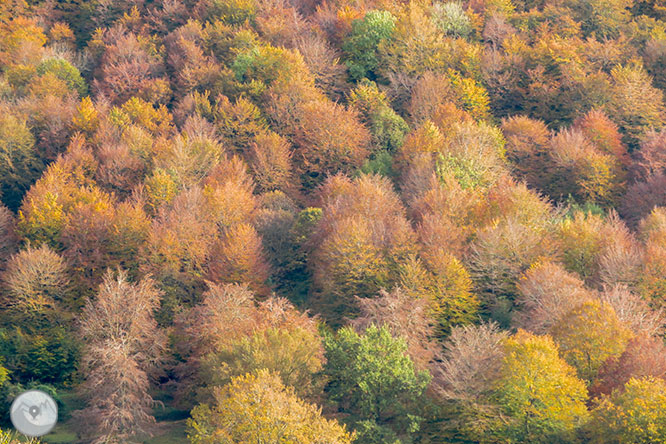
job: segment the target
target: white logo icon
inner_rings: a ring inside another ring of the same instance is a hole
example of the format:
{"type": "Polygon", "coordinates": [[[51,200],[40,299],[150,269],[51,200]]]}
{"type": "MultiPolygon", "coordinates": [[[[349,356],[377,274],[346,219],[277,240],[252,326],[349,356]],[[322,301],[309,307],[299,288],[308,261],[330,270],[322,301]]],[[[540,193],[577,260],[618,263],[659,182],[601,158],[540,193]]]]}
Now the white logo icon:
{"type": "Polygon", "coordinates": [[[10,415],[12,423],[17,430],[27,436],[32,437],[37,437],[42,436],[50,432],[56,424],[58,415],[56,402],[47,394],[38,390],[30,390],[19,395],[12,404],[10,411],[10,415]]]}

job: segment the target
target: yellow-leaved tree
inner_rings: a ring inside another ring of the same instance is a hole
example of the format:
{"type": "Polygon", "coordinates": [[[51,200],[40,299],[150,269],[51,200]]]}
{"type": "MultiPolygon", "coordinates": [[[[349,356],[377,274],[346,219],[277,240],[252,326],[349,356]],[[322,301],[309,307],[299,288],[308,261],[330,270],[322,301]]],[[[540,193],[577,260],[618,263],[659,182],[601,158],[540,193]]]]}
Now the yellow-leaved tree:
{"type": "Polygon", "coordinates": [[[590,381],[595,379],[599,369],[606,359],[621,355],[632,335],[631,331],[619,320],[613,308],[609,303],[592,300],[586,302],[575,308],[561,318],[551,329],[551,333],[560,347],[565,360],[576,368],[580,377],[590,381]]]}
{"type": "Polygon", "coordinates": [[[505,341],[505,352],[499,378],[496,381],[492,397],[499,406],[503,414],[497,416],[484,436],[483,442],[500,442],[551,443],[572,436],[575,429],[586,421],[588,413],[585,403],[587,392],[584,382],[577,378],[574,369],[558,356],[558,347],[550,337],[534,335],[520,329],[517,334],[505,341]]]}
{"type": "Polygon", "coordinates": [[[192,412],[192,418],[188,420],[188,436],[191,444],[228,444],[237,443],[260,444],[287,444],[291,443],[308,444],[326,443],[331,444],[351,444],[353,436],[334,420],[328,420],[321,415],[321,410],[314,405],[304,402],[295,395],[293,388],[284,386],[280,377],[265,370],[260,370],[253,374],[248,374],[234,378],[230,384],[216,390],[214,404],[211,406],[204,404],[197,406],[192,412]]]}
{"type": "Polygon", "coordinates": [[[604,397],[593,413],[593,420],[590,427],[593,434],[592,442],[597,444],[606,443],[666,444],[666,382],[660,378],[633,378],[628,381],[623,390],[617,390],[609,397],[604,397]]]}

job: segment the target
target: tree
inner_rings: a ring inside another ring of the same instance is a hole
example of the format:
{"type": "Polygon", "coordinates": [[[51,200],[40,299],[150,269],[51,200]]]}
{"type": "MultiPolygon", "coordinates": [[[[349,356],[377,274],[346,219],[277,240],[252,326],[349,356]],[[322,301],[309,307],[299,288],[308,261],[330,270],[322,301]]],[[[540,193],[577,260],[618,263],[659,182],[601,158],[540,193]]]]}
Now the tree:
{"type": "Polygon", "coordinates": [[[394,153],[402,144],[405,136],[409,130],[407,123],[391,108],[385,93],[379,90],[376,84],[366,80],[359,83],[355,89],[351,92],[349,99],[350,105],[358,111],[363,123],[368,127],[372,136],[373,151],[376,153],[382,151],[389,153],[394,153]]]}
{"type": "Polygon", "coordinates": [[[638,280],[636,287],[637,292],[653,307],[659,309],[663,308],[666,299],[664,275],[663,271],[666,266],[666,249],[663,247],[666,234],[666,213],[662,207],[655,207],[649,215],[644,218],[640,225],[640,238],[645,244],[645,253],[638,280]]]}
{"type": "Polygon", "coordinates": [[[544,334],[567,313],[581,304],[593,298],[593,293],[585,288],[583,282],[577,277],[568,272],[560,265],[556,263],[548,262],[549,263],[537,264],[528,270],[521,278],[517,286],[519,294],[517,301],[520,311],[514,318],[516,325],[522,328],[537,334],[544,334]]]}
{"type": "Polygon", "coordinates": [[[505,349],[503,344],[509,334],[498,328],[497,324],[491,323],[454,327],[444,346],[443,358],[437,369],[433,373],[433,383],[439,396],[445,399],[461,402],[473,403],[477,401],[482,401],[481,396],[489,393],[500,374],[505,349]]]}
{"type": "Polygon", "coordinates": [[[203,192],[205,200],[204,206],[201,210],[204,217],[213,221],[217,226],[218,232],[222,234],[239,224],[247,224],[252,222],[258,205],[257,198],[254,194],[254,183],[247,169],[247,165],[237,156],[223,157],[218,165],[212,169],[204,181],[203,192]]]}
{"type": "Polygon", "coordinates": [[[593,413],[593,419],[590,426],[592,433],[592,443],[622,443],[629,442],[639,444],[663,444],[666,440],[666,382],[662,379],[649,378],[632,378],[625,385],[623,390],[615,390],[611,396],[603,398],[593,413]]]}
{"type": "Polygon", "coordinates": [[[94,91],[107,97],[114,103],[123,103],[134,96],[152,103],[156,102],[163,103],[167,102],[171,95],[169,83],[163,76],[165,69],[161,54],[152,40],[138,37],[134,34],[117,28],[113,30],[97,31],[90,46],[102,47],[103,53],[92,84],[94,91]]]}
{"type": "Polygon", "coordinates": [[[314,246],[313,259],[315,285],[322,290],[332,305],[328,313],[335,314],[339,321],[339,314],[346,315],[355,313],[352,297],[373,297],[383,288],[390,288],[398,279],[398,265],[411,253],[415,253],[414,235],[404,213],[404,208],[388,179],[375,175],[364,175],[352,180],[339,174],[327,180],[320,190],[322,209],[322,216],[312,237],[314,246]]]}
{"type": "Polygon", "coordinates": [[[277,48],[269,44],[258,43],[246,48],[241,48],[232,63],[231,68],[234,76],[232,88],[240,92],[246,91],[250,97],[259,98],[273,84],[282,85],[294,81],[305,81],[311,86],[314,80],[309,72],[301,54],[297,51],[281,48],[277,48]]]}
{"type": "Polygon", "coordinates": [[[446,337],[454,326],[474,322],[479,314],[480,300],[473,292],[473,283],[469,273],[462,263],[454,256],[448,253],[443,248],[439,248],[434,251],[425,251],[421,254],[425,258],[424,262],[413,256],[400,265],[400,283],[406,293],[413,298],[423,299],[427,302],[428,314],[434,322],[433,333],[440,339],[446,337]]]}
{"type": "Polygon", "coordinates": [[[606,360],[599,372],[598,380],[590,389],[591,397],[600,397],[604,395],[609,395],[616,390],[622,390],[625,384],[632,378],[642,379],[648,377],[666,379],[666,346],[660,337],[650,336],[644,333],[633,338],[628,344],[624,352],[619,356],[606,360]]]}
{"type": "Polygon", "coordinates": [[[514,216],[498,222],[478,232],[477,239],[473,245],[470,259],[470,269],[472,277],[481,295],[489,305],[493,318],[499,322],[509,325],[512,308],[518,291],[517,286],[520,276],[530,268],[534,263],[554,256],[555,251],[553,243],[548,234],[543,228],[522,222],[514,216]]]}
{"type": "MultiPolygon", "coordinates": [[[[226,383],[230,378],[244,373],[245,366],[252,366],[259,369],[266,366],[283,375],[287,384],[310,379],[314,370],[321,365],[322,348],[312,344],[319,341],[315,320],[295,309],[287,300],[280,298],[269,298],[257,304],[255,294],[248,290],[247,284],[231,284],[217,285],[209,282],[209,289],[203,293],[201,302],[190,309],[181,312],[175,317],[176,349],[186,362],[176,368],[184,393],[203,386],[209,387],[222,381],[226,383]],[[298,355],[299,359],[291,358],[291,353],[298,355]]],[[[313,394],[316,390],[307,384],[299,384],[299,393],[313,394]]],[[[204,397],[209,393],[199,392],[204,397]]]]}
{"type": "Polygon", "coordinates": [[[73,66],[66,60],[62,58],[50,58],[41,62],[36,68],[36,73],[39,75],[43,75],[47,73],[51,73],[60,80],[64,81],[69,89],[78,93],[78,95],[82,97],[86,95],[88,90],[79,70],[73,66]]]}
{"type": "Polygon", "coordinates": [[[608,105],[608,115],[613,117],[624,134],[625,143],[630,147],[637,147],[641,136],[650,129],[659,129],[663,124],[664,105],[662,92],[652,86],[651,80],[641,65],[634,66],[630,65],[623,66],[619,65],[612,69],[611,73],[613,80],[612,99],[608,105]]]}
{"type": "Polygon", "coordinates": [[[432,20],[439,30],[448,35],[465,38],[474,32],[474,28],[469,17],[465,12],[461,3],[453,1],[451,2],[434,4],[432,8],[432,20]]]}
{"type": "Polygon", "coordinates": [[[366,78],[373,80],[377,78],[377,70],[379,66],[378,53],[378,49],[383,42],[390,39],[395,27],[396,18],[388,11],[378,10],[373,10],[366,13],[365,18],[356,20],[352,24],[352,30],[343,45],[343,49],[347,56],[346,64],[352,78],[357,81],[366,78]]]}
{"type": "Polygon", "coordinates": [[[323,351],[320,338],[317,332],[310,329],[290,326],[285,326],[280,328],[270,327],[256,332],[232,343],[229,347],[219,351],[206,358],[203,371],[204,377],[210,386],[224,386],[237,376],[265,369],[280,377],[283,384],[294,388],[299,397],[316,397],[321,387],[315,380],[315,375],[322,369],[323,351]]]}
{"type": "MultiPolygon", "coordinates": [[[[168,48],[166,60],[170,69],[174,72],[173,80],[174,88],[177,97],[181,98],[192,91],[211,91],[220,78],[221,68],[212,55],[206,53],[204,47],[205,41],[205,29],[199,21],[188,20],[188,22],[174,30],[164,39],[168,48]]],[[[170,26],[175,25],[175,20],[171,20],[170,26]]]]}
{"type": "Polygon", "coordinates": [[[391,442],[402,437],[408,438],[416,431],[423,420],[419,411],[419,405],[430,378],[426,371],[417,372],[412,361],[406,353],[407,345],[403,339],[392,337],[387,327],[378,328],[372,324],[361,336],[349,327],[342,328],[335,336],[325,338],[326,362],[323,372],[328,381],[325,390],[331,400],[337,403],[339,411],[350,414],[349,420],[358,433],[357,441],[361,443],[385,442],[381,439],[391,442]]]}
{"type": "Polygon", "coordinates": [[[495,183],[506,171],[505,153],[504,146],[505,142],[500,130],[483,122],[479,123],[466,122],[453,124],[445,145],[440,155],[436,157],[436,170],[442,182],[447,177],[453,177],[464,189],[473,188],[485,188],[495,183]]]}
{"type": "Polygon", "coordinates": [[[574,128],[580,129],[588,140],[594,144],[602,153],[613,155],[625,168],[630,162],[629,155],[624,144],[618,127],[601,109],[592,109],[584,115],[578,118],[574,123],[574,128]]]}
{"type": "Polygon", "coordinates": [[[158,167],[170,171],[179,185],[186,187],[198,184],[224,159],[225,150],[216,136],[214,126],[201,117],[195,116],[187,119],[180,137],[176,137],[170,147],[170,151],[157,162],[158,167]]]}
{"type": "Polygon", "coordinates": [[[6,292],[3,298],[3,307],[28,313],[43,313],[55,309],[59,305],[67,303],[68,284],[67,269],[63,259],[46,245],[36,248],[29,247],[12,256],[3,275],[2,279],[6,292]]]}
{"type": "Polygon", "coordinates": [[[553,325],[550,331],[560,348],[563,358],[576,369],[581,378],[591,382],[595,379],[600,368],[606,359],[621,355],[632,336],[631,332],[618,318],[610,304],[596,300],[592,300],[583,303],[569,312],[553,325]]]}
{"type": "Polygon", "coordinates": [[[270,89],[268,96],[267,112],[280,134],[286,137],[294,146],[292,158],[303,189],[310,190],[319,185],[328,177],[340,172],[350,174],[363,164],[368,155],[368,149],[371,139],[369,131],[359,120],[356,112],[328,99],[317,90],[311,87],[289,84],[283,87],[270,89]],[[292,92],[288,88],[303,89],[305,92],[292,92]]]}
{"type": "Polygon", "coordinates": [[[72,317],[68,310],[72,308],[69,274],[64,260],[45,244],[38,248],[28,247],[12,256],[7,264],[7,268],[2,275],[0,304],[2,308],[0,319],[0,352],[5,358],[2,363],[12,372],[12,379],[17,382],[36,380],[46,383],[68,383],[76,370],[78,354],[78,343],[70,333],[72,326],[72,317]]]}
{"type": "Polygon", "coordinates": [[[253,142],[258,136],[265,135],[268,130],[268,125],[260,109],[252,102],[242,96],[237,99],[232,103],[226,95],[218,98],[215,104],[211,105],[206,95],[202,96],[195,95],[193,99],[197,102],[203,102],[201,107],[205,106],[212,109],[209,111],[199,110],[198,113],[205,117],[209,117],[205,114],[210,114],[215,121],[218,133],[226,146],[232,147],[235,152],[242,154],[246,151],[247,146],[253,142]]]}
{"type": "Polygon", "coordinates": [[[426,71],[416,82],[411,93],[407,110],[414,125],[421,125],[428,120],[434,121],[436,116],[441,109],[449,104],[456,106],[456,97],[449,78],[441,74],[436,74],[431,71],[426,71]]]}
{"type": "Polygon", "coordinates": [[[94,174],[99,165],[91,151],[86,145],[84,137],[74,137],[71,142],[66,152],[50,165],[39,180],[31,187],[24,199],[18,218],[18,231],[21,237],[36,244],[46,243],[56,249],[62,249],[61,236],[67,222],[68,215],[77,204],[105,210],[109,208],[110,196],[99,189],[94,180],[94,174]]]}
{"type": "Polygon", "coordinates": [[[397,17],[394,30],[390,39],[380,46],[381,64],[380,74],[391,81],[395,96],[408,99],[409,93],[409,87],[416,78],[428,71],[441,72],[449,68],[457,68],[459,65],[452,48],[448,46],[443,34],[432,21],[427,6],[413,3],[401,10],[397,17]]]}
{"type": "Polygon", "coordinates": [[[166,345],[166,336],[157,326],[153,315],[159,304],[161,295],[150,278],[146,278],[135,284],[128,281],[127,274],[122,271],[107,271],[97,297],[88,301],[81,316],[80,334],[84,344],[81,360],[81,366],[86,379],[81,387],[87,404],[86,409],[77,412],[78,422],[84,434],[102,442],[126,441],[136,434],[148,432],[155,420],[152,414],[153,400],[149,393],[150,379],[159,364],[166,345]]]}
{"type": "Polygon", "coordinates": [[[267,132],[258,134],[251,146],[251,165],[254,178],[261,190],[266,191],[280,190],[284,191],[288,191],[293,188],[292,179],[292,173],[291,146],[284,138],[273,132],[267,132]]]}
{"type": "Polygon", "coordinates": [[[602,283],[602,275],[613,280],[622,277],[631,276],[634,260],[636,244],[632,234],[615,212],[610,212],[609,216],[605,217],[591,212],[575,211],[573,217],[564,219],[556,230],[556,235],[562,255],[562,261],[567,271],[576,272],[586,283],[597,284],[602,283]],[[615,271],[622,271],[622,276],[609,276],[608,272],[613,268],[608,267],[613,262],[605,262],[611,259],[619,259],[615,271]],[[602,274],[602,266],[605,261],[604,270],[602,274]]]}
{"type": "Polygon", "coordinates": [[[215,225],[206,211],[205,197],[199,188],[192,188],[184,191],[175,198],[172,205],[160,209],[159,213],[154,220],[145,245],[141,250],[141,272],[151,273],[160,283],[166,293],[161,309],[171,311],[180,302],[193,300],[203,289],[207,263],[211,249],[216,239],[215,225]]]}
{"type": "Polygon", "coordinates": [[[248,224],[239,224],[226,230],[219,243],[212,247],[208,268],[208,278],[212,281],[218,283],[247,283],[254,292],[261,296],[267,296],[269,292],[266,281],[268,280],[270,270],[264,254],[261,238],[254,228],[248,224]]]}
{"type": "Polygon", "coordinates": [[[25,121],[8,112],[3,112],[0,121],[0,155],[2,159],[0,163],[0,195],[4,204],[14,211],[19,207],[24,194],[41,173],[44,166],[34,149],[35,139],[27,127],[25,121]]]}
{"type": "Polygon", "coordinates": [[[0,271],[4,270],[4,265],[9,257],[14,253],[18,245],[18,239],[16,235],[15,217],[8,208],[3,205],[0,205],[0,271]]]}
{"type": "Polygon", "coordinates": [[[353,437],[334,420],[328,420],[322,417],[320,409],[299,399],[294,393],[293,388],[283,385],[279,376],[266,370],[259,371],[234,378],[228,386],[215,388],[214,405],[199,405],[192,412],[192,418],[188,420],[188,437],[191,443],[196,444],[233,443],[242,442],[250,444],[286,444],[294,442],[305,444],[315,444],[323,442],[334,444],[351,444],[353,437]]]}
{"type": "MultiPolygon", "coordinates": [[[[176,325],[180,334],[185,336],[188,340],[177,343],[182,354],[198,360],[209,353],[220,350],[252,333],[258,322],[253,293],[245,285],[237,284],[231,284],[217,285],[210,282],[208,290],[203,293],[201,302],[176,318],[176,325]]],[[[193,359],[191,367],[196,366],[193,359]]]]}
{"type": "Polygon", "coordinates": [[[634,292],[624,285],[616,285],[614,286],[605,286],[599,296],[600,300],[612,306],[619,320],[627,326],[633,333],[638,335],[645,334],[649,336],[658,336],[663,333],[666,326],[666,322],[662,309],[650,307],[648,303],[641,295],[634,292]]]}
{"type": "Polygon", "coordinates": [[[493,399],[500,407],[503,414],[490,428],[488,442],[513,442],[548,443],[558,439],[567,440],[572,438],[576,428],[584,424],[588,417],[588,413],[585,403],[587,392],[585,385],[575,374],[575,370],[558,356],[558,348],[549,336],[537,336],[520,330],[515,335],[505,341],[505,350],[500,376],[494,385],[493,399]]]}
{"type": "MultiPolygon", "coordinates": [[[[4,431],[0,430],[0,443],[5,444],[19,444],[24,441],[22,441],[17,437],[17,433],[15,432],[4,431]]],[[[35,438],[30,438],[27,442],[30,444],[38,444],[41,442],[35,438]]]]}
{"type": "Polygon", "coordinates": [[[608,206],[614,203],[622,192],[623,187],[624,173],[620,159],[616,158],[614,154],[605,153],[595,147],[585,136],[582,131],[575,128],[561,131],[551,139],[551,154],[554,166],[557,170],[547,187],[547,191],[553,196],[561,199],[570,195],[582,201],[589,201],[608,206]]]}
{"type": "Polygon", "coordinates": [[[386,326],[394,337],[399,337],[404,339],[407,345],[407,352],[419,370],[424,370],[429,368],[433,359],[438,355],[437,347],[433,341],[434,332],[432,319],[429,312],[428,301],[424,298],[416,296],[396,286],[390,293],[381,289],[379,296],[374,298],[358,298],[357,303],[360,309],[360,315],[352,321],[352,324],[360,334],[372,325],[386,326]]]}
{"type": "Polygon", "coordinates": [[[514,171],[519,179],[525,180],[528,184],[541,190],[547,190],[547,185],[553,179],[550,177],[553,173],[550,168],[554,168],[553,161],[548,152],[549,131],[544,122],[524,116],[513,116],[502,121],[502,131],[507,141],[506,146],[507,158],[512,164],[514,171]]]}
{"type": "Polygon", "coordinates": [[[666,193],[663,192],[666,181],[666,175],[661,173],[657,173],[644,182],[636,182],[629,187],[622,201],[619,211],[629,224],[634,226],[639,223],[641,219],[652,211],[655,207],[666,206],[666,193]]]}
{"type": "Polygon", "coordinates": [[[30,65],[38,61],[41,57],[43,53],[43,47],[47,40],[44,29],[37,24],[37,21],[31,18],[20,16],[11,16],[4,19],[3,28],[0,34],[0,65],[4,66],[16,64],[30,65]]]}
{"type": "Polygon", "coordinates": [[[633,3],[632,1],[622,0],[616,0],[609,2],[592,1],[588,2],[575,0],[564,3],[571,8],[575,20],[581,23],[581,27],[585,35],[593,34],[599,38],[612,38],[617,36],[621,32],[622,26],[626,24],[630,18],[629,9],[633,3]]]}
{"type": "Polygon", "coordinates": [[[662,174],[666,171],[666,158],[663,151],[666,144],[666,131],[649,131],[642,140],[639,148],[633,153],[633,162],[631,166],[631,171],[633,178],[637,181],[646,181],[657,175],[662,174]]]}

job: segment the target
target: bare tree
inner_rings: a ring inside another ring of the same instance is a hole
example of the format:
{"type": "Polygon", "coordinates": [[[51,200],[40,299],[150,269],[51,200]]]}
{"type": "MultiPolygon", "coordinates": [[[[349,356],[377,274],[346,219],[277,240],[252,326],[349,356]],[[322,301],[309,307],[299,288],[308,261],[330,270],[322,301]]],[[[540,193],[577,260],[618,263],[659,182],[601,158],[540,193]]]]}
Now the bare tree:
{"type": "Polygon", "coordinates": [[[149,277],[135,284],[128,281],[127,273],[107,271],[97,297],[87,302],[81,317],[80,333],[84,344],[81,360],[82,374],[87,375],[81,389],[87,402],[87,408],[76,413],[83,434],[96,443],[125,443],[137,434],[150,432],[155,419],[150,414],[154,402],[148,391],[150,384],[150,375],[160,362],[166,343],[166,337],[156,324],[153,314],[159,305],[160,293],[149,277]]]}
{"type": "Polygon", "coordinates": [[[30,311],[41,311],[55,308],[56,304],[61,303],[63,298],[67,291],[68,280],[66,273],[66,266],[62,258],[45,244],[37,248],[28,247],[11,257],[7,265],[7,269],[2,276],[2,284],[6,290],[0,299],[0,306],[7,308],[13,308],[23,312],[30,311]]]}
{"type": "Polygon", "coordinates": [[[627,286],[619,284],[611,287],[607,287],[601,292],[599,296],[601,300],[610,304],[614,309],[619,319],[623,322],[636,334],[645,334],[649,336],[657,336],[663,333],[666,322],[664,318],[663,311],[651,308],[645,300],[639,295],[630,291],[627,286]]]}
{"type": "Polygon", "coordinates": [[[576,276],[567,272],[560,264],[548,262],[527,271],[519,281],[518,288],[519,295],[517,301],[521,310],[515,315],[514,320],[516,326],[526,329],[538,334],[543,334],[564,315],[572,309],[593,297],[593,293],[585,288],[583,282],[576,276]]]}
{"type": "Polygon", "coordinates": [[[500,331],[496,324],[491,323],[476,326],[471,325],[454,328],[445,347],[444,358],[434,375],[434,383],[440,396],[448,400],[474,402],[484,393],[489,390],[500,369],[503,352],[502,343],[507,336],[506,332],[500,331]]]}
{"type": "Polygon", "coordinates": [[[402,337],[406,341],[408,348],[407,352],[415,363],[422,369],[428,369],[438,353],[438,347],[432,340],[434,333],[433,320],[429,315],[428,301],[424,298],[417,298],[404,292],[399,286],[389,292],[381,289],[377,298],[356,298],[360,309],[360,315],[351,322],[359,333],[363,332],[372,324],[379,326],[384,325],[388,327],[392,335],[402,337]]]}

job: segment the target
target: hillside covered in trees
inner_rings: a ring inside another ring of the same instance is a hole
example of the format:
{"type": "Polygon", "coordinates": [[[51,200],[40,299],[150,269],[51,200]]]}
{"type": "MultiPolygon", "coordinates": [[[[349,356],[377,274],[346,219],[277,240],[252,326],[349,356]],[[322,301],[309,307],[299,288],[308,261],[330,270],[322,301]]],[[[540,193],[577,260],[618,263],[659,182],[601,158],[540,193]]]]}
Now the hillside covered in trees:
{"type": "Polygon", "coordinates": [[[16,395],[32,387],[51,393],[60,405],[60,424],[44,443],[279,444],[666,444],[666,135],[666,3],[662,0],[69,0],[1,0],[0,5],[0,417],[0,442],[19,443],[9,424],[8,407],[16,395]]]}

